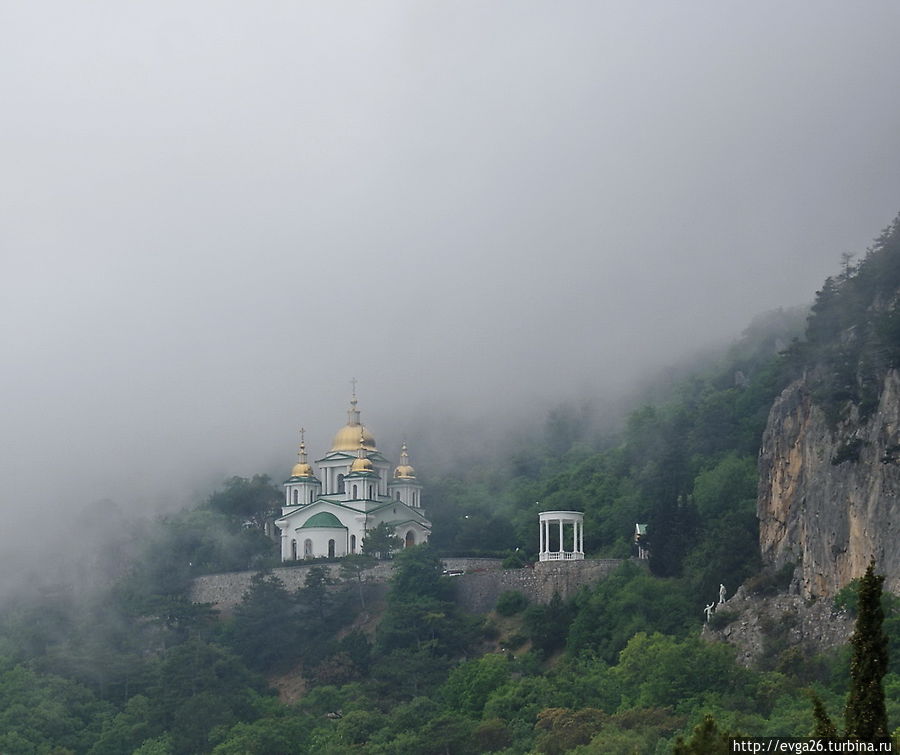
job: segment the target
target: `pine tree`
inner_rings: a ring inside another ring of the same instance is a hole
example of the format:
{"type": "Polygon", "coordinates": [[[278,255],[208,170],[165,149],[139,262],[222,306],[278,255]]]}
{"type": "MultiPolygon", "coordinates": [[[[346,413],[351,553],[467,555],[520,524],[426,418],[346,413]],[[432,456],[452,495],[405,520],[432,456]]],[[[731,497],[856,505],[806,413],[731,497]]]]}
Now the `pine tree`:
{"type": "Polygon", "coordinates": [[[882,587],[884,576],[874,574],[874,559],[869,565],[859,587],[858,612],[855,629],[851,639],[852,655],[850,671],[851,677],[851,688],[845,711],[846,736],[868,741],[874,738],[888,736],[887,720],[882,680],[888,667],[888,639],[883,630],[884,613],[881,602],[882,587]]]}

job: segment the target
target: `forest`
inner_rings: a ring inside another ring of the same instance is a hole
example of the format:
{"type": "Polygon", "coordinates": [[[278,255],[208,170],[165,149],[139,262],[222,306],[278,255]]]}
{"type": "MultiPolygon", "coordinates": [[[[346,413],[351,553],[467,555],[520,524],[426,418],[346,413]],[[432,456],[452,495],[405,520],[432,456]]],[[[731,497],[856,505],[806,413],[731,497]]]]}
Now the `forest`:
{"type": "MultiPolygon", "coordinates": [[[[361,555],[342,559],[339,580],[318,566],[309,570],[303,588],[291,594],[269,570],[278,563],[275,546],[262,530],[282,499],[279,489],[266,475],[230,479],[193,509],[124,527],[126,515],[111,503],[97,513],[130,535],[103,548],[103,573],[90,592],[50,586],[6,596],[0,614],[0,753],[154,754],[237,753],[505,754],[723,752],[728,735],[809,735],[818,729],[814,701],[835,721],[842,721],[851,678],[851,649],[804,658],[773,641],[757,668],[740,666],[731,646],[702,640],[703,607],[722,583],[764,593],[786,588],[791,572],[768,573],[759,561],[756,514],[757,452],[770,405],[786,385],[805,370],[815,374],[817,397],[835,418],[851,404],[866,412],[879,374],[900,364],[900,316],[892,298],[900,286],[900,226],[896,220],[857,264],[846,259],[840,275],[826,281],[810,311],[780,310],[759,316],[730,348],[677,381],[651,386],[615,429],[595,427],[589,405],[560,405],[546,416],[541,430],[503,456],[458,465],[457,472],[423,479],[434,534],[429,545],[395,551],[393,578],[381,597],[360,581],[366,567],[391,550],[390,533],[372,532],[361,555]],[[635,522],[647,523],[651,548],[650,572],[630,564],[569,600],[536,605],[521,593],[504,593],[489,615],[466,615],[454,603],[439,559],[445,555],[500,555],[508,568],[521,568],[537,558],[537,507],[584,510],[587,556],[629,558],[635,522]],[[203,573],[254,569],[252,585],[230,616],[187,600],[189,580],[203,573]],[[300,691],[290,699],[278,694],[278,684],[293,674],[300,691]]],[[[893,732],[900,726],[900,599],[881,596],[889,662],[884,687],[887,720],[893,732]]],[[[855,611],[858,584],[847,585],[833,609],[855,611]]]]}

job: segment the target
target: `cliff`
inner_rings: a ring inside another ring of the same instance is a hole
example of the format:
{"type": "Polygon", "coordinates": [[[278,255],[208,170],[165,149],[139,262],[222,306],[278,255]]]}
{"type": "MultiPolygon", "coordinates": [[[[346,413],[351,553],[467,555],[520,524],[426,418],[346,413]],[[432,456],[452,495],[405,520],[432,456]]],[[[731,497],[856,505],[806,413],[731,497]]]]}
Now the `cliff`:
{"type": "Polygon", "coordinates": [[[858,408],[852,404],[837,425],[828,423],[825,412],[814,399],[814,391],[806,376],[792,383],[777,399],[770,412],[761,447],[759,465],[758,515],[763,563],[776,568],[792,561],[796,565],[795,584],[804,598],[832,596],[851,579],[862,576],[870,559],[875,557],[878,571],[886,575],[885,589],[900,593],[900,548],[898,542],[900,524],[900,374],[897,369],[889,369],[880,380],[875,408],[862,420],[858,408]]]}

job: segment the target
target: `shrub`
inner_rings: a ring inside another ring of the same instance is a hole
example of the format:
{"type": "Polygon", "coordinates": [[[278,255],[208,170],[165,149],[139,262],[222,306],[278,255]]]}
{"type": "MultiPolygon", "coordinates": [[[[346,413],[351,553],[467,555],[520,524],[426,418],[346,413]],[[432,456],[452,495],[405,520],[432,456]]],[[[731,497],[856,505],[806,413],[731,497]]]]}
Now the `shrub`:
{"type": "Polygon", "coordinates": [[[521,612],[527,607],[529,602],[527,597],[522,592],[511,590],[502,593],[499,597],[496,604],[496,610],[498,614],[505,616],[511,616],[521,612]]]}
{"type": "Polygon", "coordinates": [[[715,612],[710,619],[709,624],[709,628],[713,630],[721,630],[736,620],[739,616],[738,612],[721,610],[715,612]]]}
{"type": "Polygon", "coordinates": [[[527,641],[527,637],[520,633],[512,633],[506,639],[505,644],[508,649],[515,650],[523,646],[527,641]]]}
{"type": "Polygon", "coordinates": [[[788,562],[775,572],[764,572],[748,580],[746,584],[747,591],[751,594],[756,595],[773,595],[779,592],[786,590],[792,580],[795,567],[794,563],[788,562]]]}

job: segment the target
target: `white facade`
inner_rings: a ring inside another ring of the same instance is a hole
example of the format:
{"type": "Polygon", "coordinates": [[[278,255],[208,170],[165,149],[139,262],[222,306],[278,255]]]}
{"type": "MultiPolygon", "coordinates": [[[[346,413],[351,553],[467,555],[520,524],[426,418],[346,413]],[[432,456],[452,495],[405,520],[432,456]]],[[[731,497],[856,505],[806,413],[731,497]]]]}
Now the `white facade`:
{"type": "Polygon", "coordinates": [[[583,543],[583,512],[567,511],[547,511],[539,513],[540,535],[540,550],[539,557],[540,561],[573,560],[584,560],[583,543]]]}
{"type": "Polygon", "coordinates": [[[405,444],[401,452],[401,464],[391,473],[391,464],[377,449],[374,438],[360,422],[355,395],[348,413],[348,424],[335,435],[331,450],[315,463],[318,468],[318,476],[307,461],[305,443],[301,438],[299,458],[284,486],[285,498],[281,517],[274,522],[281,532],[281,561],[323,557],[340,557],[360,551],[366,533],[385,521],[403,541],[405,546],[418,545],[427,541],[432,527],[421,506],[421,488],[409,463],[405,444]]]}

